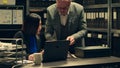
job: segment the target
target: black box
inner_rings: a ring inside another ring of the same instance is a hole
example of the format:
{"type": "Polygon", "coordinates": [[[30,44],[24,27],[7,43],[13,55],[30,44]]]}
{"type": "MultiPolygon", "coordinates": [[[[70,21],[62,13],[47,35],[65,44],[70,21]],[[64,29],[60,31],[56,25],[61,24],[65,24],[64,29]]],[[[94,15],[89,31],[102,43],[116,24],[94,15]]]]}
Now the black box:
{"type": "Polygon", "coordinates": [[[111,50],[110,47],[96,46],[89,46],[85,47],[76,47],[75,50],[75,55],[80,58],[90,58],[99,57],[103,57],[110,56],[111,55],[110,50],[111,50]]]}

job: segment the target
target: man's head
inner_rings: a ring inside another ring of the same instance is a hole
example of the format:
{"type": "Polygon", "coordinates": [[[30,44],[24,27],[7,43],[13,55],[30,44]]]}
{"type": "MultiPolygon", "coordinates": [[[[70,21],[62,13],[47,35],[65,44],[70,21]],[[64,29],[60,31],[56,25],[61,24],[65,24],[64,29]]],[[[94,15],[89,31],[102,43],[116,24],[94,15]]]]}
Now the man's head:
{"type": "Polygon", "coordinates": [[[62,15],[66,15],[68,12],[69,7],[71,2],[71,0],[56,0],[57,8],[60,14],[62,15]]]}

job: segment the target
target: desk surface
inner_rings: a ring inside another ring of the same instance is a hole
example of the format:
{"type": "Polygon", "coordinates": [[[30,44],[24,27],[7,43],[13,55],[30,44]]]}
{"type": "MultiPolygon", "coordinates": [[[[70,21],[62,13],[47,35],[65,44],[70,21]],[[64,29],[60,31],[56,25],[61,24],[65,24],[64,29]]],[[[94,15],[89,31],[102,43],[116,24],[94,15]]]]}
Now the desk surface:
{"type": "Polygon", "coordinates": [[[33,64],[26,64],[21,68],[43,68],[56,67],[66,67],[77,66],[81,66],[92,65],[103,64],[116,63],[120,63],[120,58],[111,56],[109,57],[105,57],[91,58],[70,58],[65,61],[60,61],[54,62],[44,63],[40,64],[42,65],[36,66],[33,64]]]}

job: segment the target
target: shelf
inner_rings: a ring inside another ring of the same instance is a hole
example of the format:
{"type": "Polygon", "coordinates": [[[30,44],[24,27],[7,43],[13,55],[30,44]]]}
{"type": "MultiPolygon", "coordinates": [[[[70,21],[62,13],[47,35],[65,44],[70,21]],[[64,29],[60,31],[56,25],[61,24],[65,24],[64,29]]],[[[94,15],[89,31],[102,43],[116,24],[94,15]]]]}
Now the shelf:
{"type": "Polygon", "coordinates": [[[102,28],[87,28],[88,31],[92,31],[99,32],[105,32],[106,34],[107,30],[108,29],[102,28]]]}
{"type": "MultiPolygon", "coordinates": [[[[84,5],[85,9],[94,8],[108,8],[108,4],[98,4],[94,5],[89,5],[85,6],[84,5]]],[[[120,7],[120,3],[112,3],[112,6],[110,7],[120,7]]]]}
{"type": "Polygon", "coordinates": [[[23,60],[24,54],[23,55],[24,51],[23,49],[27,48],[23,45],[23,39],[21,38],[0,38],[0,43],[1,47],[0,45],[0,50],[5,50],[1,52],[3,53],[1,53],[2,55],[0,57],[3,57],[4,60],[4,57],[11,58],[15,58],[15,62],[16,61],[20,58],[22,60],[23,60]],[[12,44],[13,40],[15,43],[16,44],[12,44]],[[20,42],[20,45],[17,43],[20,42]],[[11,42],[8,42],[9,41],[11,42]],[[20,54],[20,55],[19,56],[19,54],[20,54]],[[14,55],[14,56],[13,57],[13,55],[14,55]]]}
{"type": "Polygon", "coordinates": [[[112,33],[116,33],[120,34],[120,29],[112,29],[112,33]]]}
{"type": "Polygon", "coordinates": [[[20,31],[22,29],[0,29],[0,31],[20,31]]]}
{"type": "Polygon", "coordinates": [[[30,7],[29,11],[30,11],[38,12],[43,11],[47,9],[44,7],[30,7]]]}
{"type": "MultiPolygon", "coordinates": [[[[89,36],[90,34],[90,38],[98,38],[99,33],[103,33],[107,33],[107,29],[99,28],[88,28],[87,30],[95,33],[88,33],[89,36]],[[91,35],[97,36],[95,37],[91,37],[91,35]],[[96,33],[97,31],[98,33],[96,33]]],[[[112,29],[111,32],[113,34],[112,37],[120,37],[120,29],[112,29]]],[[[103,35],[105,34],[101,34],[103,35]]],[[[106,37],[107,39],[107,36],[106,37]]]]}
{"type": "MultiPolygon", "coordinates": [[[[101,32],[106,33],[107,31],[107,29],[103,28],[87,28],[88,31],[97,32],[101,32]]],[[[120,34],[120,29],[112,29],[111,32],[112,33],[120,34]]]]}
{"type": "Polygon", "coordinates": [[[96,5],[89,5],[85,6],[84,5],[85,9],[92,8],[107,8],[108,6],[108,4],[98,4],[96,5]]]}
{"type": "Polygon", "coordinates": [[[114,3],[113,2],[112,7],[120,7],[120,3],[114,3]]]}
{"type": "Polygon", "coordinates": [[[29,7],[46,7],[50,6],[50,5],[55,3],[55,1],[42,1],[36,0],[38,1],[31,1],[33,0],[29,1],[29,7]]]}

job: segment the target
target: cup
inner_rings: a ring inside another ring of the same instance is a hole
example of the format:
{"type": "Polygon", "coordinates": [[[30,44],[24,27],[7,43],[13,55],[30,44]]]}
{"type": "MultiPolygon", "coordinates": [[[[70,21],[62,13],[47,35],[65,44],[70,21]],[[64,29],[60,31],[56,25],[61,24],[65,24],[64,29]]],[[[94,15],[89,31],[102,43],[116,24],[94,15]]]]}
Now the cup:
{"type": "Polygon", "coordinates": [[[37,65],[41,65],[43,58],[42,57],[42,53],[36,53],[32,54],[34,55],[34,64],[37,65]]]}

